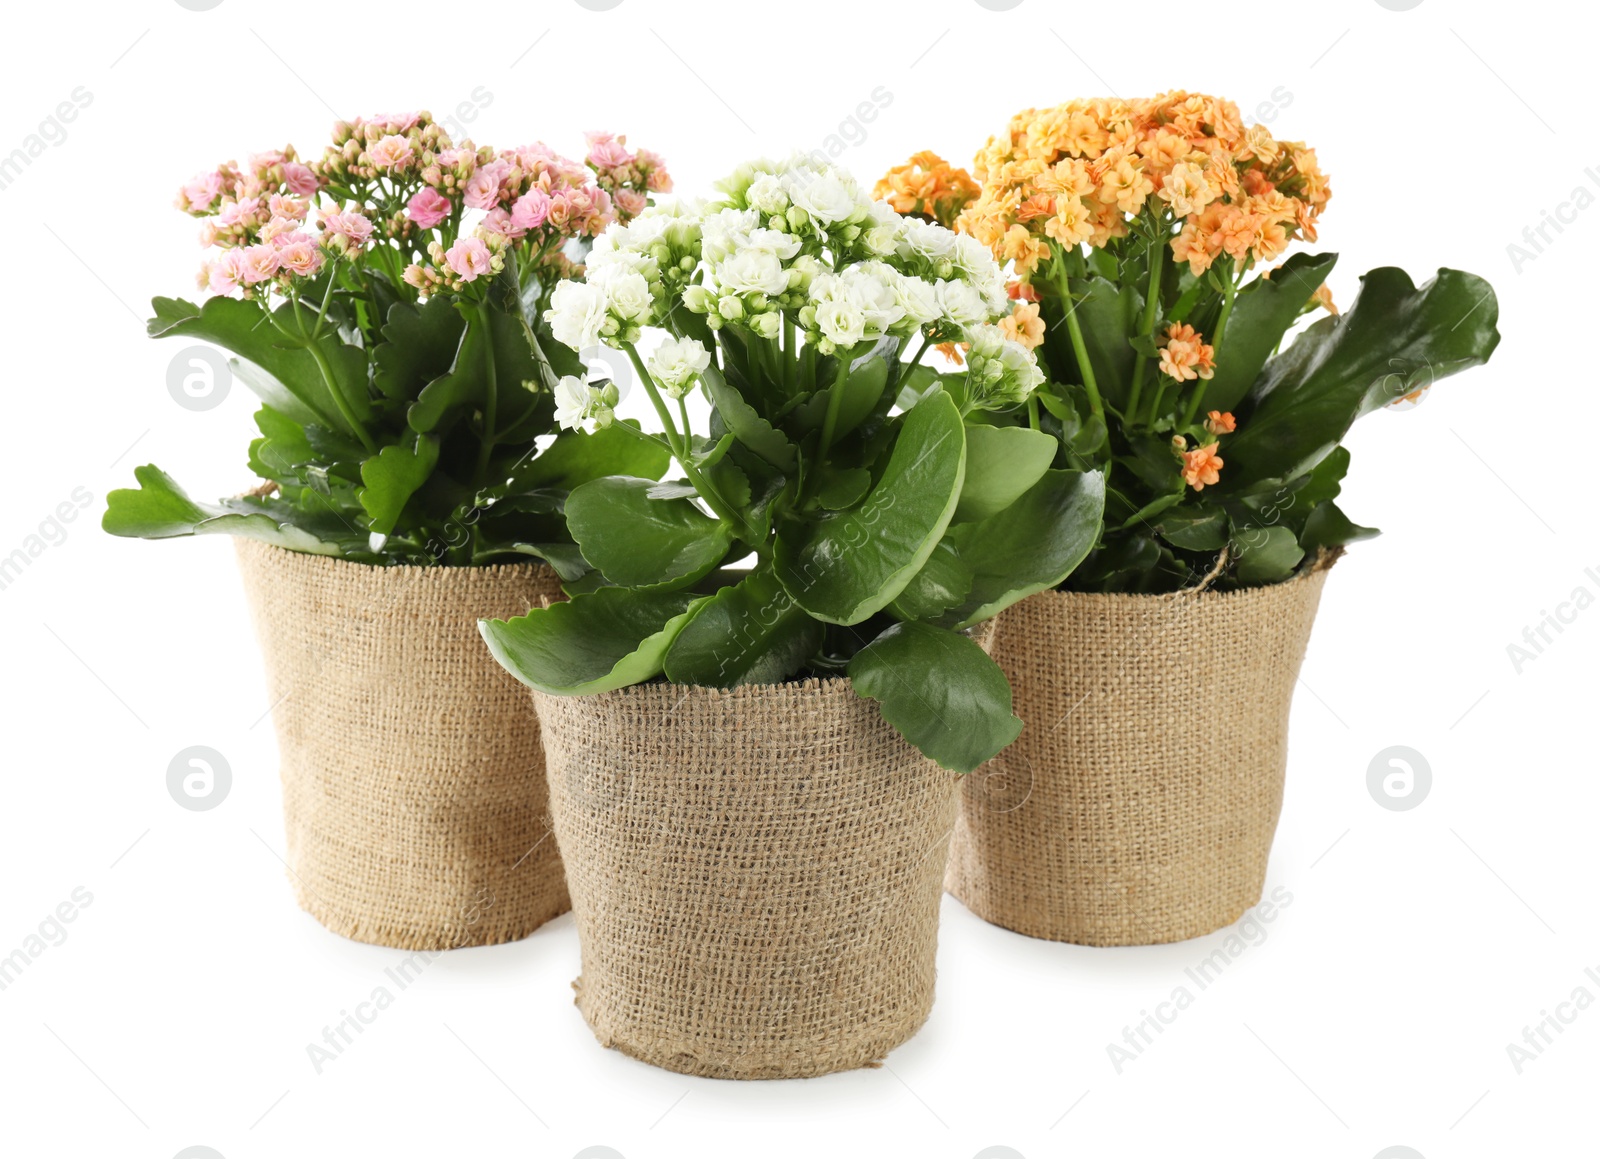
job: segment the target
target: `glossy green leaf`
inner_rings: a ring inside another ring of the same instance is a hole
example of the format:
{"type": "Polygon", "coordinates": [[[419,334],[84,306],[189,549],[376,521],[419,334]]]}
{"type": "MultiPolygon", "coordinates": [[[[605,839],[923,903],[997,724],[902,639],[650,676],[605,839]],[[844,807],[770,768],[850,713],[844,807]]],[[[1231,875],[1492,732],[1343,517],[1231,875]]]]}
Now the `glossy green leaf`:
{"type": "Polygon", "coordinates": [[[418,435],[414,446],[391,444],[361,465],[361,477],[364,485],[359,494],[359,501],[371,520],[370,530],[380,536],[390,534],[410,498],[428,479],[438,461],[440,444],[436,438],[418,435]]]}
{"type": "Polygon", "coordinates": [[[769,570],[761,567],[701,604],[679,634],[666,655],[664,669],[669,681],[725,688],[748,683],[778,683],[794,675],[822,643],[823,627],[790,598],[769,570]]]}
{"type": "Polygon", "coordinates": [[[587,482],[609,475],[624,475],[655,480],[665,473],[672,457],[665,447],[629,433],[623,427],[639,430],[638,420],[619,420],[611,426],[589,433],[564,429],[543,452],[527,458],[513,469],[511,480],[513,487],[519,489],[554,488],[570,491],[587,482]]]}
{"type": "Polygon", "coordinates": [[[381,333],[385,340],[374,349],[374,384],[385,397],[396,402],[413,399],[429,381],[448,372],[455,357],[465,323],[448,295],[437,295],[421,305],[403,302],[391,306],[381,333]]]}
{"type": "Polygon", "coordinates": [[[586,559],[613,583],[632,588],[683,587],[709,572],[726,557],[734,537],[728,525],[702,512],[689,498],[652,499],[653,480],[621,476],[609,476],[587,482],[572,491],[565,506],[568,528],[586,559]]]}
{"type": "Polygon", "coordinates": [[[714,362],[701,374],[702,386],[725,426],[741,443],[770,464],[786,472],[794,470],[797,462],[796,450],[792,443],[756,411],[735,388],[729,385],[714,362]]]}
{"type": "Polygon", "coordinates": [[[853,657],[848,672],[857,694],[878,701],[883,718],[921,752],[947,769],[968,774],[1019,737],[1024,723],[1012,713],[1012,691],[1003,672],[976,642],[963,634],[917,622],[894,624],[853,657]]]}
{"type": "Polygon", "coordinates": [[[1297,541],[1294,533],[1284,526],[1240,528],[1234,534],[1233,551],[1239,580],[1248,584],[1263,584],[1276,582],[1288,578],[1306,554],[1297,541]]]}
{"type": "Polygon", "coordinates": [[[162,539],[207,534],[229,534],[254,539],[298,552],[335,556],[345,554],[337,542],[325,541],[280,517],[284,507],[245,499],[228,500],[220,504],[200,504],[191,499],[174,480],[154,466],[148,465],[134,469],[140,488],[112,490],[107,497],[107,509],[102,519],[103,530],[114,535],[133,538],[162,539]]]}
{"type": "Polygon", "coordinates": [[[1266,478],[1290,478],[1312,467],[1335,447],[1356,418],[1447,376],[1487,361],[1499,341],[1497,300],[1489,283],[1473,275],[1443,268],[1434,280],[1417,289],[1403,270],[1385,266],[1365,274],[1359,298],[1345,315],[1315,324],[1268,365],[1250,393],[1251,407],[1226,445],[1223,486],[1232,491],[1266,478]]]}
{"type": "Polygon", "coordinates": [[[364,351],[340,341],[334,333],[325,333],[315,344],[316,356],[310,349],[311,344],[297,337],[288,337],[277,326],[297,335],[300,323],[311,324],[304,311],[297,317],[293,304],[283,303],[269,319],[261,307],[252,301],[214,296],[198,307],[184,300],[158,297],[151,301],[155,314],[146,327],[152,337],[188,336],[212,342],[256,365],[271,381],[249,373],[240,376],[253,388],[264,387],[263,400],[278,406],[282,401],[279,386],[309,411],[307,417],[346,433],[355,433],[343,418],[331,392],[336,389],[357,421],[365,421],[373,414],[367,388],[367,365],[364,351]],[[317,356],[328,369],[325,376],[317,356]]]}
{"type": "Polygon", "coordinates": [[[890,606],[892,612],[901,620],[933,620],[962,602],[972,589],[974,578],[973,572],[964,564],[948,535],[939,543],[922,568],[890,606]]]}
{"type": "Polygon", "coordinates": [[[632,590],[616,587],[605,587],[510,620],[481,620],[478,627],[495,659],[524,685],[555,695],[591,695],[637,684],[660,675],[665,654],[701,598],[688,593],[632,590]]]}
{"type": "Polygon", "coordinates": [[[1167,513],[1154,523],[1155,530],[1169,543],[1184,550],[1197,551],[1219,551],[1228,540],[1228,518],[1223,510],[1205,507],[1191,507],[1167,513]]]}
{"type": "MultiPolygon", "coordinates": [[[[1325,282],[1337,260],[1336,254],[1296,254],[1268,277],[1257,278],[1238,293],[1221,339],[1220,352],[1213,378],[1205,384],[1205,395],[1199,414],[1212,410],[1231,411],[1244,399],[1264,367],[1317,288],[1325,282]]],[[[1219,336],[1209,334],[1207,341],[1219,343],[1219,336]]]]}
{"type": "Polygon", "coordinates": [[[1105,501],[1104,479],[1100,473],[1051,470],[1012,506],[984,521],[954,525],[946,536],[964,565],[973,575],[972,587],[960,604],[943,614],[940,623],[962,628],[986,620],[1030,594],[1056,587],[1084,560],[1099,536],[1105,501]]]}
{"type": "Polygon", "coordinates": [[[969,425],[967,429],[967,460],[963,488],[952,522],[961,523],[989,518],[1009,506],[1036,484],[1052,464],[1059,442],[1053,436],[1025,427],[1002,427],[969,425]]]}
{"type": "Polygon", "coordinates": [[[1321,503],[1312,510],[1307,517],[1299,538],[1299,544],[1308,556],[1313,555],[1320,549],[1337,547],[1380,535],[1378,529],[1354,524],[1336,504],[1330,500],[1321,503]]]}
{"type": "Polygon", "coordinates": [[[407,412],[407,421],[412,430],[421,433],[430,433],[443,429],[461,410],[479,405],[483,396],[488,348],[487,337],[480,326],[468,326],[463,331],[456,351],[448,370],[431,381],[423,388],[407,412]]]}
{"type": "Polygon", "coordinates": [[[924,565],[954,513],[964,473],[965,442],[963,422],[951,398],[935,392],[902,418],[901,429],[879,482],[858,506],[779,529],[774,562],[779,580],[794,599],[817,619],[844,625],[858,623],[888,605],[924,565]]]}

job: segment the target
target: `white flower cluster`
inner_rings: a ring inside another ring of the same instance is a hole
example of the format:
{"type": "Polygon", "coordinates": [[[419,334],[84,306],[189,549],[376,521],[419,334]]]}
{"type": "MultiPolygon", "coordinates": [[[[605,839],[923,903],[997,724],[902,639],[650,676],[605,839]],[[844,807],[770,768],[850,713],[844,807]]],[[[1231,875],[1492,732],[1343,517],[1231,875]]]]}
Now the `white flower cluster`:
{"type": "Polygon", "coordinates": [[[701,342],[692,338],[673,339],[669,337],[658,346],[647,361],[647,368],[656,382],[672,399],[680,398],[687,394],[698,378],[710,366],[710,352],[701,342]]]}
{"type": "Polygon", "coordinates": [[[712,330],[732,325],[774,340],[788,318],[823,355],[886,336],[972,343],[975,351],[973,396],[999,406],[1008,398],[1024,399],[1040,376],[1027,349],[1007,340],[990,324],[1010,311],[1003,274],[987,246],[935,224],[901,217],[885,203],[872,201],[848,172],[799,154],[783,164],[763,161],[746,164],[717,186],[725,197],[707,206],[676,204],[651,209],[626,226],[614,225],[595,243],[584,282],[558,285],[547,317],[557,339],[579,350],[601,341],[614,345],[635,343],[643,327],[663,323],[677,305],[702,316],[712,330]]]}
{"type": "Polygon", "coordinates": [[[980,409],[1003,409],[1024,403],[1037,387],[1043,384],[1045,377],[1031,351],[1014,341],[1007,339],[998,326],[985,324],[968,329],[968,388],[972,403],[980,409]]]}
{"type": "Polygon", "coordinates": [[[614,382],[607,382],[604,387],[592,386],[576,376],[567,375],[559,380],[554,391],[556,406],[554,418],[562,428],[575,430],[580,429],[586,421],[593,420],[595,429],[609,428],[614,419],[614,408],[619,400],[619,392],[614,382]]]}

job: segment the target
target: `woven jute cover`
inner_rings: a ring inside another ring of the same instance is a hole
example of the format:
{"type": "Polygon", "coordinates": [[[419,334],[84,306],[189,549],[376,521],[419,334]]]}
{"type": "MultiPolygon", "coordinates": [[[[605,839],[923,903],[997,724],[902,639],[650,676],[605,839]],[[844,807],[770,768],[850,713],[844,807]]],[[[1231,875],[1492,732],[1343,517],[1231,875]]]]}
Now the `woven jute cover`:
{"type": "Polygon", "coordinates": [[[485,567],[376,567],[289,551],[240,539],[237,555],[264,656],[279,746],[289,873],[299,904],[332,931],[360,941],[401,948],[438,950],[516,940],[570,907],[558,851],[550,831],[540,731],[523,687],[497,664],[478,636],[477,619],[520,615],[561,595],[555,572],[538,563],[485,567]]]}
{"type": "Polygon", "coordinates": [[[944,868],[955,809],[955,777],[915,752],[843,679],[722,690],[654,683],[581,699],[534,694],[545,737],[555,828],[567,869],[583,962],[575,1000],[600,1042],[653,1065],[699,1076],[748,1079],[805,1077],[876,1064],[923,1025],[934,997],[936,939],[944,868]]]}
{"type": "Polygon", "coordinates": [[[989,922],[1035,937],[1095,946],[1165,943],[1192,938],[1231,924],[1259,900],[1283,794],[1290,703],[1327,572],[1332,555],[1286,583],[1222,593],[1204,591],[1152,596],[1043,592],[1001,613],[991,651],[1009,677],[1025,728],[1019,740],[964,781],[946,888],[972,911],[989,922]]]}

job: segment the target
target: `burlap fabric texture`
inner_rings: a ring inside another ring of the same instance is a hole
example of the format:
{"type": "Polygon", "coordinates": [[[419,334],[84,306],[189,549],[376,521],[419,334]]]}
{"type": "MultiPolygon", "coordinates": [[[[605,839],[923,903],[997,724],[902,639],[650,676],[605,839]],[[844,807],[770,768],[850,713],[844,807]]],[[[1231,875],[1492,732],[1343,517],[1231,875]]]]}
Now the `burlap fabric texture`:
{"type": "Polygon", "coordinates": [[[1195,591],[1159,596],[1043,592],[1001,613],[991,653],[1009,677],[1025,728],[1020,739],[964,781],[947,877],[947,890],[984,920],[1030,936],[1094,946],[1166,943],[1196,937],[1231,924],[1260,900],[1269,853],[1282,804],[1291,700],[1327,573],[1332,554],[1282,584],[1227,592],[1195,591]]]}
{"type": "Polygon", "coordinates": [[[484,567],[378,567],[288,551],[241,538],[238,559],[264,657],[280,755],[289,873],[299,904],[330,930],[356,940],[407,949],[437,950],[517,940],[570,907],[562,867],[551,831],[540,732],[523,687],[498,665],[479,638],[478,618],[515,616],[562,596],[555,572],[537,563],[484,567]]]}
{"type": "Polygon", "coordinates": [[[600,1043],[657,1066],[699,1076],[747,1079],[806,1077],[875,1064],[920,1029],[933,1005],[939,901],[955,807],[956,777],[914,751],[844,679],[720,689],[656,683],[578,699],[533,693],[545,737],[555,829],[566,865],[583,960],[576,1002],[600,1043]]]}

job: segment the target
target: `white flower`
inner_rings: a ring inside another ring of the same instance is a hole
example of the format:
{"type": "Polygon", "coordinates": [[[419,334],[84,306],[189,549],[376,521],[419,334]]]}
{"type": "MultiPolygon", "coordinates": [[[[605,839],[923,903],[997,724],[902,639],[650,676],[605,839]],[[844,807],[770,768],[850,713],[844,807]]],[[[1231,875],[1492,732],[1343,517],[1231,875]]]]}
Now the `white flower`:
{"type": "Polygon", "coordinates": [[[745,193],[746,201],[751,207],[765,216],[783,213],[788,207],[789,200],[780,179],[772,173],[762,173],[753,180],[745,193]]]}
{"type": "Polygon", "coordinates": [[[551,297],[551,305],[544,315],[556,340],[576,350],[596,345],[607,316],[608,303],[606,291],[598,286],[576,281],[563,281],[558,284],[551,297]]]}
{"type": "Polygon", "coordinates": [[[865,338],[866,319],[863,311],[846,299],[831,298],[817,304],[815,311],[816,324],[824,337],[839,347],[851,347],[865,338]]]}
{"type": "Polygon", "coordinates": [[[834,171],[812,172],[803,171],[784,175],[784,183],[793,204],[824,225],[846,221],[862,206],[853,185],[834,171]]]}
{"type": "Polygon", "coordinates": [[[760,225],[759,216],[753,211],[728,208],[704,218],[702,222],[703,254],[706,261],[716,263],[748,246],[751,231],[760,225]]]}
{"type": "Polygon", "coordinates": [[[655,379],[672,397],[677,398],[686,393],[693,380],[708,368],[711,354],[702,343],[693,338],[674,339],[669,337],[658,346],[648,361],[648,368],[655,379]]]}
{"type": "Polygon", "coordinates": [[[781,231],[764,228],[757,228],[750,231],[745,243],[746,247],[774,254],[785,261],[794,258],[801,248],[801,239],[795,236],[781,231]]]}
{"type": "Polygon", "coordinates": [[[935,291],[940,308],[945,316],[962,326],[974,326],[988,321],[993,312],[977,289],[963,281],[941,280],[936,284],[935,291]]]}
{"type": "Polygon", "coordinates": [[[848,299],[862,311],[869,333],[878,334],[887,332],[904,317],[905,311],[898,301],[897,291],[898,273],[882,262],[869,262],[848,267],[841,280],[848,299]]]}
{"type": "Polygon", "coordinates": [[[623,270],[612,276],[607,277],[603,283],[611,311],[621,321],[633,321],[646,319],[654,305],[654,299],[649,284],[643,274],[632,270],[623,270]]]}
{"type": "Polygon", "coordinates": [[[579,378],[569,375],[561,378],[556,386],[554,394],[556,402],[555,419],[563,429],[579,430],[584,421],[589,418],[595,401],[595,395],[591,388],[579,378]]]}
{"type": "Polygon", "coordinates": [[[909,254],[923,258],[932,263],[954,262],[959,236],[935,223],[912,219],[905,219],[901,228],[901,248],[909,254]]]}
{"type": "Polygon", "coordinates": [[[715,267],[714,276],[722,292],[735,294],[758,293],[776,295],[784,292],[788,285],[788,276],[777,254],[763,250],[747,248],[740,250],[715,267]]]}
{"type": "Polygon", "coordinates": [[[898,275],[893,285],[896,303],[918,328],[940,318],[942,311],[934,285],[921,278],[908,275],[898,275]]]}

